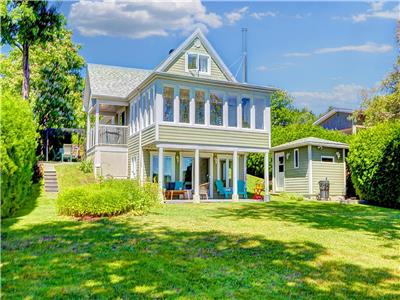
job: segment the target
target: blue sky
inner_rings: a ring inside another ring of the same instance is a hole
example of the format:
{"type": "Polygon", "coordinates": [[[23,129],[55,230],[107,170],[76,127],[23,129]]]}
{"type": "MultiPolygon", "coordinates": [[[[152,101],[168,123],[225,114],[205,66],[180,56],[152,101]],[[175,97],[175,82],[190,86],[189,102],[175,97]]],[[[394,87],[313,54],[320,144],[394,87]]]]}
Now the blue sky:
{"type": "Polygon", "coordinates": [[[394,2],[203,2],[191,0],[176,3],[146,2],[129,2],[91,1],[63,2],[60,8],[67,17],[69,26],[74,32],[74,41],[82,45],[81,53],[87,62],[150,69],[156,67],[167,55],[169,49],[175,48],[197,27],[201,27],[212,44],[234,75],[238,71],[239,63],[235,64],[241,56],[241,27],[248,27],[249,83],[275,86],[289,91],[294,96],[297,107],[307,106],[317,113],[324,111],[330,105],[347,108],[359,107],[361,90],[374,88],[391,70],[396,58],[395,30],[400,6],[394,2]]]}

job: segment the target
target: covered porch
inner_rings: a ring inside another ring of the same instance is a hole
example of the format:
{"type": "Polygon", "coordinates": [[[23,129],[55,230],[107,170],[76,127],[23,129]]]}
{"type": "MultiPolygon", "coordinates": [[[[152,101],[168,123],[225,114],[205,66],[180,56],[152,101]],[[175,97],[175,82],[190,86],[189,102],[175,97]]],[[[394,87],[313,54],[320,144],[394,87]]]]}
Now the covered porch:
{"type": "MultiPolygon", "coordinates": [[[[247,155],[254,151],[245,151],[245,149],[206,147],[198,146],[192,148],[188,146],[176,145],[157,145],[157,147],[147,151],[147,157],[149,161],[149,165],[148,180],[152,182],[158,182],[166,203],[197,202],[249,201],[253,201],[248,197],[247,192],[254,192],[247,190],[246,173],[247,155]]],[[[264,173],[264,190],[265,191],[264,201],[269,201],[268,181],[269,183],[268,172],[264,173]]],[[[268,152],[263,152],[267,166],[266,170],[268,170],[268,152]]]]}

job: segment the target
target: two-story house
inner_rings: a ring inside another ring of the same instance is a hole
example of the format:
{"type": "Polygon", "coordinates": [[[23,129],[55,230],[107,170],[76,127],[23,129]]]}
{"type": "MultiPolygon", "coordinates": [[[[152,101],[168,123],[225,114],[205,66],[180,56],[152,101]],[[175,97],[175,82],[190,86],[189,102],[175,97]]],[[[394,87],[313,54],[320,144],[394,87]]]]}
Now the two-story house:
{"type": "Polygon", "coordinates": [[[88,64],[86,85],[84,96],[84,106],[87,113],[87,156],[94,160],[95,172],[96,176],[112,176],[116,178],[131,178],[146,181],[158,182],[161,188],[166,188],[170,182],[184,182],[184,188],[191,191],[191,198],[195,201],[200,200],[200,186],[208,183],[207,191],[209,198],[218,198],[216,181],[222,182],[225,188],[230,189],[233,200],[238,199],[238,181],[246,181],[246,158],[248,153],[264,153],[266,168],[265,177],[266,194],[265,199],[269,199],[268,186],[268,155],[271,143],[270,108],[270,95],[276,89],[238,82],[225,65],[219,56],[200,30],[196,30],[154,70],[144,70],[92,64],[88,64]]]}

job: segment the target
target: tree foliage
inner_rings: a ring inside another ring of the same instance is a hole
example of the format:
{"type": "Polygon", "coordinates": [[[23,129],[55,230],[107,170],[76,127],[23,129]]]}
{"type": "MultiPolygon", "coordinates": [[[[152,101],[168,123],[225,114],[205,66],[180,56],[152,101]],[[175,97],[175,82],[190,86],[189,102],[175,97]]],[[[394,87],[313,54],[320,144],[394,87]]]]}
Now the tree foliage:
{"type": "Polygon", "coordinates": [[[385,122],[373,127],[360,131],[350,143],[350,151],[347,160],[352,176],[352,181],[357,193],[361,199],[369,201],[382,206],[393,207],[400,208],[400,120],[397,121],[385,122]]]}
{"type": "Polygon", "coordinates": [[[36,160],[35,152],[36,148],[36,136],[32,113],[27,102],[22,99],[19,95],[17,96],[3,90],[0,99],[1,108],[0,113],[1,136],[0,151],[1,156],[0,161],[0,165],[1,175],[0,179],[1,191],[1,217],[11,216],[16,210],[22,206],[32,190],[32,180],[33,170],[36,160]]]}
{"type": "Polygon", "coordinates": [[[22,55],[22,66],[23,74],[22,95],[24,99],[28,99],[30,87],[30,61],[29,56],[31,47],[35,45],[42,45],[52,40],[54,35],[62,27],[63,17],[57,11],[55,6],[48,6],[48,2],[44,0],[39,1],[9,0],[3,0],[1,3],[0,12],[1,34],[1,41],[2,45],[6,44],[21,51],[22,55]]]}

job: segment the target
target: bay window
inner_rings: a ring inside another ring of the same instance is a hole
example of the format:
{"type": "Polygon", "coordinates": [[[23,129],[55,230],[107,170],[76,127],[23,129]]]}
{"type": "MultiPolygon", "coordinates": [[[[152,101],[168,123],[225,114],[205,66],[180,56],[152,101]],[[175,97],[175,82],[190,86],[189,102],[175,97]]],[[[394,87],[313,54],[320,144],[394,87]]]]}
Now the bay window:
{"type": "Polygon", "coordinates": [[[179,121],[183,123],[189,123],[190,119],[190,91],[187,89],[180,89],[179,96],[179,103],[180,107],[179,112],[179,121]]]}
{"type": "Polygon", "coordinates": [[[250,124],[251,106],[251,100],[248,98],[242,98],[241,104],[242,108],[242,128],[250,128],[250,124]]]}
{"type": "Polygon", "coordinates": [[[210,123],[211,125],[222,126],[223,124],[223,99],[222,95],[218,93],[213,92],[211,93],[210,94],[210,123]]]}
{"type": "Polygon", "coordinates": [[[173,122],[174,120],[174,88],[170,87],[164,87],[163,94],[163,119],[164,121],[173,122]]]}
{"type": "Polygon", "coordinates": [[[195,123],[198,124],[205,124],[205,92],[203,91],[195,91],[195,123]]]}

